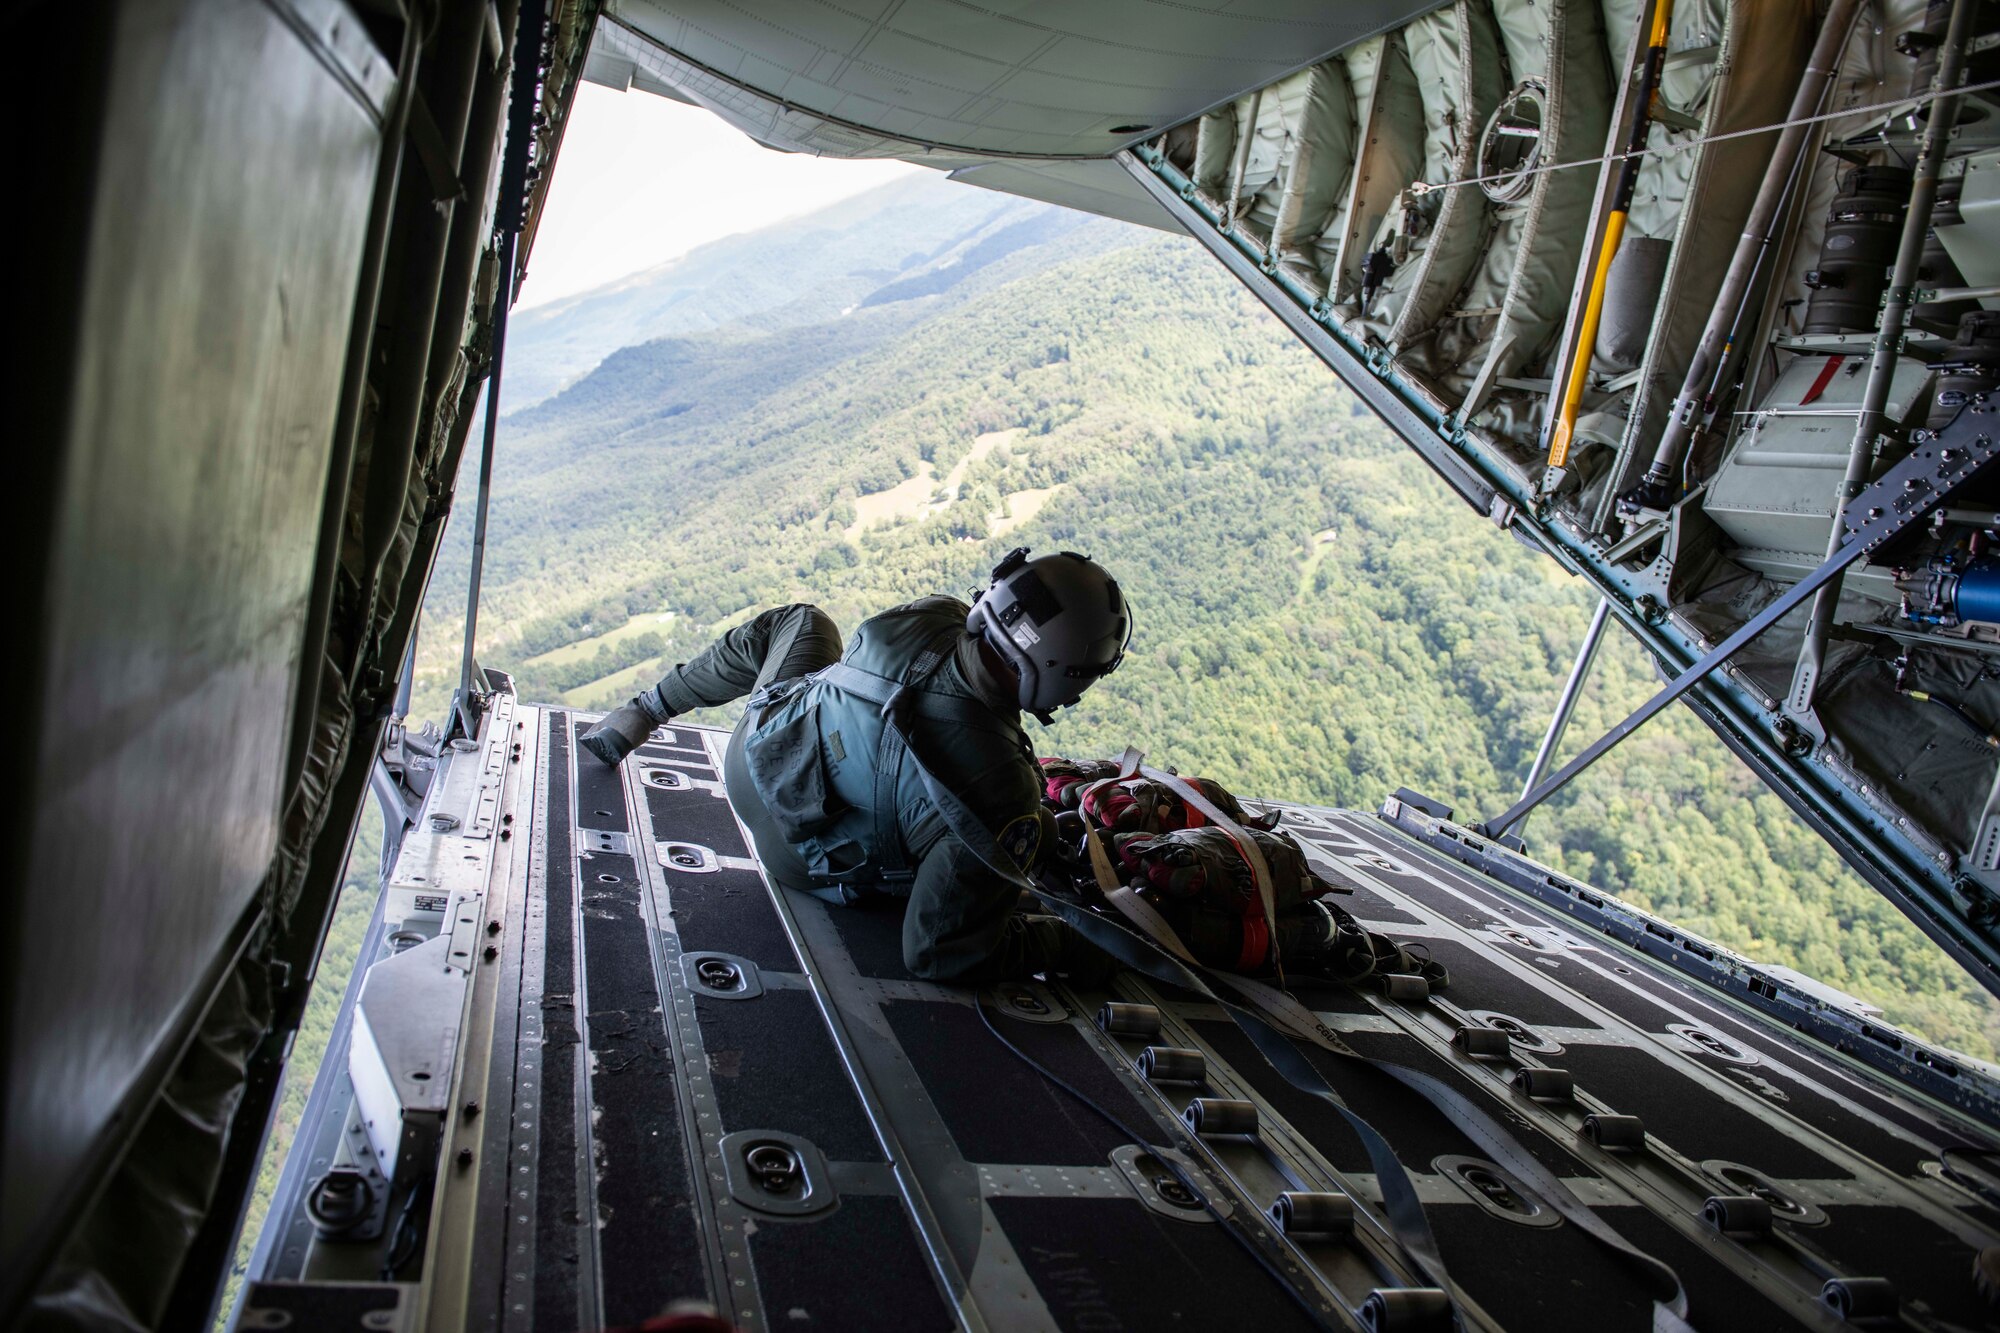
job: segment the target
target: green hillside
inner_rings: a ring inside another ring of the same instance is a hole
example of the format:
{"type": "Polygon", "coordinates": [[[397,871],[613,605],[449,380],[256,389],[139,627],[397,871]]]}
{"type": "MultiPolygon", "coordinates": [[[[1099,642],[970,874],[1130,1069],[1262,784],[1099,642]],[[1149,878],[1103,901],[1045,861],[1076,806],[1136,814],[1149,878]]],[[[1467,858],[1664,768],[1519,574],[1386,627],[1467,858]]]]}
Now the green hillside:
{"type": "MultiPolygon", "coordinates": [[[[505,419],[482,615],[482,661],[518,672],[524,696],[607,706],[752,608],[784,600],[814,599],[849,627],[871,611],[928,591],[969,589],[1009,545],[1080,548],[1116,570],[1139,609],[1131,662],[1036,740],[1043,752],[1114,753],[1128,743],[1251,794],[1371,809],[1398,784],[1436,794],[1469,816],[1496,812],[1516,794],[1591,608],[1587,590],[1462,506],[1329,373],[1188,241],[1042,211],[981,220],[945,264],[883,282],[843,315],[783,328],[747,324],[623,348],[563,393],[505,419]],[[868,526],[856,501],[921,477],[905,492],[868,526]],[[955,491],[932,489],[986,437],[955,491]]],[[[2000,1009],[1796,820],[1691,715],[1677,711],[1650,726],[1533,818],[1526,832],[1534,855],[1755,957],[1794,966],[1884,1007],[1894,1021],[1989,1059],[2000,1039],[2000,1009]]],[[[420,657],[423,715],[439,715],[454,673],[466,556],[462,529],[441,556],[420,657]]],[[[1653,686],[1651,667],[1615,630],[1570,733],[1578,742],[1615,721],[1653,686]]],[[[894,223],[874,238],[883,254],[904,252],[894,223]]],[[[964,187],[933,183],[939,199],[960,199],[964,187]]]]}
{"type": "Polygon", "coordinates": [[[508,373],[505,378],[505,412],[538,403],[596,367],[605,356],[629,345],[667,336],[749,336],[833,319],[852,306],[885,300],[884,287],[938,280],[964,265],[969,251],[1007,249],[1007,238],[991,239],[1014,224],[1074,225],[1075,218],[1014,198],[981,190],[942,189],[927,175],[875,190],[799,219],[729,237],[596,290],[521,311],[510,321],[508,373]]]}

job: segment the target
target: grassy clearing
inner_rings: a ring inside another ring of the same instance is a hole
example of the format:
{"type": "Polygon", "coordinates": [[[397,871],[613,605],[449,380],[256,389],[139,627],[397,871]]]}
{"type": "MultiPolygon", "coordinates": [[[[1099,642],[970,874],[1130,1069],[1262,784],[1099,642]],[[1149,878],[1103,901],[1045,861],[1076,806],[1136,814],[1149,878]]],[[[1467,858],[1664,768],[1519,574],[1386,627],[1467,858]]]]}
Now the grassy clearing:
{"type": "Polygon", "coordinates": [[[927,460],[920,463],[918,474],[885,491],[858,497],[854,502],[857,519],[846,530],[847,539],[855,540],[867,529],[942,511],[950,502],[934,498],[941,492],[956,500],[972,466],[984,460],[999,446],[1010,443],[1021,434],[1021,427],[980,434],[968,454],[954,466],[941,485],[937,480],[935,467],[927,460]]]}
{"type": "Polygon", "coordinates": [[[645,661],[562,693],[561,702],[570,707],[591,710],[608,708],[622,702],[631,695],[657,682],[660,673],[658,661],[645,661]]]}
{"type": "MultiPolygon", "coordinates": [[[[605,710],[625,701],[629,696],[656,683],[660,674],[660,661],[647,660],[577,686],[560,694],[559,700],[563,705],[592,711],[605,710]]],[[[675,613],[667,612],[636,617],[618,630],[554,650],[533,660],[554,662],[595,653],[598,645],[652,630],[663,632],[675,613]]],[[[765,607],[753,603],[729,614],[708,627],[708,637],[714,638],[745,622],[765,607]]]]}
{"type": "Polygon", "coordinates": [[[725,616],[708,627],[707,637],[713,639],[746,622],[768,607],[763,603],[752,603],[725,616]]]}
{"type": "Polygon", "coordinates": [[[983,461],[999,446],[1012,443],[1022,432],[1021,428],[1015,427],[1004,430],[984,433],[977,437],[973,449],[952,470],[947,479],[946,484],[955,497],[972,466],[983,461]]]}
{"type": "Polygon", "coordinates": [[[989,516],[989,531],[991,536],[998,537],[1031,520],[1037,515],[1056,491],[1058,487],[1027,488],[1003,497],[1003,507],[1000,512],[989,516]]]}
{"type": "Polygon", "coordinates": [[[1328,528],[1314,534],[1301,569],[1298,585],[1298,599],[1304,601],[1310,598],[1319,567],[1336,537],[1336,529],[1328,528]]]}
{"type": "Polygon", "coordinates": [[[615,645],[649,631],[665,634],[677,614],[673,610],[634,616],[623,625],[594,636],[576,641],[526,659],[525,665],[537,667],[552,667],[564,665],[593,656],[600,647],[615,645]]]}
{"type": "Polygon", "coordinates": [[[918,474],[885,491],[858,497],[854,502],[857,519],[845,532],[851,541],[871,527],[881,526],[928,512],[932,506],[932,498],[937,489],[934,467],[927,460],[920,464],[918,474]]]}

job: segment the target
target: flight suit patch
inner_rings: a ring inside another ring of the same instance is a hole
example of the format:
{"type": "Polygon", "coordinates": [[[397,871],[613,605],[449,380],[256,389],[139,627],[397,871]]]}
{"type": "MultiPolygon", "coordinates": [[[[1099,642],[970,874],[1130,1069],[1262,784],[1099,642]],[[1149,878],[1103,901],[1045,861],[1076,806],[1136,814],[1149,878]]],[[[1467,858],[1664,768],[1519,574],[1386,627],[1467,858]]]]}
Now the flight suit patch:
{"type": "Polygon", "coordinates": [[[1041,822],[1036,814],[1028,814],[1011,821],[1000,831],[997,840],[1002,850],[1023,870],[1031,869],[1038,856],[1042,834],[1041,822]]]}

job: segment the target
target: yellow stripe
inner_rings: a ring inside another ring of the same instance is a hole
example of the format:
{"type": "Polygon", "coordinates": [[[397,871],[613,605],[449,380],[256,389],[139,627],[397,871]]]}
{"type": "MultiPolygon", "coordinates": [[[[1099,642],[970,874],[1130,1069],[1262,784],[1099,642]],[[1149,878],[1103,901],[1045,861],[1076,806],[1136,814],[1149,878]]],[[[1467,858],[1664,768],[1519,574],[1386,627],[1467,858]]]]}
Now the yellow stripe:
{"type": "MultiPolygon", "coordinates": [[[[1610,265],[1621,243],[1627,215],[1623,209],[1612,212],[1607,219],[1564,390],[1559,417],[1552,432],[1547,466],[1553,470],[1567,465],[1578,412],[1597,335],[1610,265]]],[[[1667,44],[1674,0],[1654,0],[1648,48],[1663,50],[1667,44]]],[[[1640,107],[1637,114],[1646,118],[1649,108],[1640,107]]]]}
{"type": "Polygon", "coordinates": [[[1547,467],[1560,468],[1566,465],[1575,424],[1599,325],[1609,268],[1621,241],[1627,214],[1616,210],[1608,217],[1581,323],[1574,347],[1559,418],[1552,436],[1547,467]]]}
{"type": "Polygon", "coordinates": [[[1662,48],[1666,46],[1673,5],[1672,0],[1658,0],[1654,7],[1653,20],[1649,37],[1649,47],[1662,48]]]}

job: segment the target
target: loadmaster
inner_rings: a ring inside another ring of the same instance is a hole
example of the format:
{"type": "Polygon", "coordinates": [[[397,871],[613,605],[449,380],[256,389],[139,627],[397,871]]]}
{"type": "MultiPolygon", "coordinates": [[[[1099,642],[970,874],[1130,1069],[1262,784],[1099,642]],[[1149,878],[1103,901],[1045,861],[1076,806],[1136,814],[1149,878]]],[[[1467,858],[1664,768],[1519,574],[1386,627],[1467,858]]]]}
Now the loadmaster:
{"type": "Polygon", "coordinates": [[[675,715],[751,696],[727,749],[726,790],[773,879],[831,902],[853,905],[880,894],[907,899],[902,938],[905,965],[919,978],[977,983],[1050,972],[1087,980],[1103,975],[1110,961],[1060,920],[1017,912],[1021,890],[970,846],[953,824],[1029,873],[1052,840],[1039,802],[1040,772],[1019,715],[1028,712],[1044,724],[1121,664],[1133,630],[1129,605],[1113,577],[1088,557],[1069,552],[1032,559],[1019,547],[1002,560],[971,606],[947,595],[923,598],[863,621],[844,653],[839,628],[819,607],[799,604],[768,610],[726,635],[603,719],[581,744],[614,766],[675,715]],[[992,836],[985,838],[965,825],[968,814],[992,836]]]}

